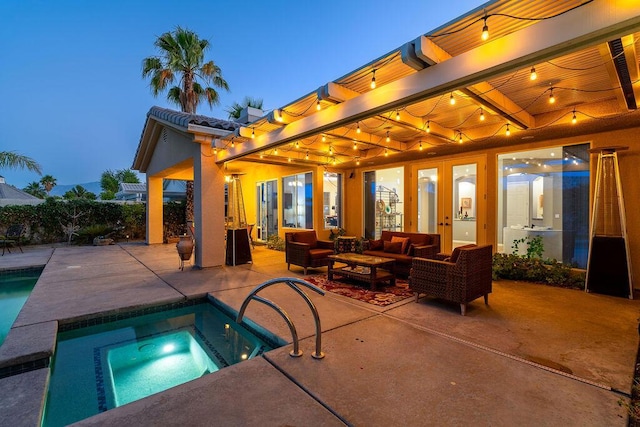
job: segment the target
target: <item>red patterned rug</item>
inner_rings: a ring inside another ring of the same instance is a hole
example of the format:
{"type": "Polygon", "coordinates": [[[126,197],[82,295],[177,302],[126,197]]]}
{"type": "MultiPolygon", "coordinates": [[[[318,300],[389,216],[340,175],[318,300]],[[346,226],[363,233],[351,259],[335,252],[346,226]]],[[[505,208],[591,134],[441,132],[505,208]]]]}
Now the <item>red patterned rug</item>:
{"type": "Polygon", "coordinates": [[[368,284],[347,279],[329,281],[326,275],[311,275],[303,279],[325,290],[372,304],[379,306],[386,306],[414,296],[413,292],[409,290],[407,281],[403,279],[396,279],[396,286],[384,286],[378,285],[377,291],[372,291],[368,289],[368,284]]]}

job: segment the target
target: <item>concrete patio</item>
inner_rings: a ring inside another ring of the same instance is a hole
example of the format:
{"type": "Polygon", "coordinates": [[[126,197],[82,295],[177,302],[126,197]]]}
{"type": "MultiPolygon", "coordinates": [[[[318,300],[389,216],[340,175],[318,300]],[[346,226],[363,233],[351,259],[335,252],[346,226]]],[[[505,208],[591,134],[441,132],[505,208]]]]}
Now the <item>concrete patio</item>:
{"type": "MultiPolygon", "coordinates": [[[[271,287],[260,294],[284,307],[296,324],[304,353],[302,358],[290,358],[291,344],[169,390],[81,421],[76,425],[411,425],[627,425],[627,413],[618,403],[630,394],[638,342],[639,301],[518,282],[496,281],[487,307],[480,299],[470,304],[465,318],[459,314],[459,306],[428,298],[408,299],[387,307],[378,307],[327,292],[326,296],[310,295],[322,319],[324,360],[312,359],[315,344],[313,318],[303,300],[286,286],[271,287]]],[[[101,313],[112,313],[210,295],[237,310],[253,287],[273,277],[303,277],[301,267],[287,271],[283,253],[256,246],[253,265],[180,271],[174,245],[148,245],[132,243],[105,247],[27,247],[24,254],[14,253],[0,258],[0,269],[47,265],[0,351],[0,368],[42,360],[54,351],[58,323],[74,322],[101,313]]],[[[0,425],[38,426],[50,370],[45,367],[0,379],[0,425]]],[[[289,342],[292,338],[286,325],[275,311],[260,304],[250,304],[246,316],[289,342]]]]}

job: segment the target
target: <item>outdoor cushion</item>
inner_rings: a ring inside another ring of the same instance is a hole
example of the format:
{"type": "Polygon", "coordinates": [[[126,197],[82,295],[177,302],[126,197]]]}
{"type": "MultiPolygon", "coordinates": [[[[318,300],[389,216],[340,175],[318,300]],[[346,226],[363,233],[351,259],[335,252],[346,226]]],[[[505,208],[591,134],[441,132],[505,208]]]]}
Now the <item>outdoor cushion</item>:
{"type": "Polygon", "coordinates": [[[293,238],[295,242],[309,244],[311,249],[313,249],[317,247],[317,239],[315,231],[311,231],[313,232],[298,232],[293,234],[293,238]]]}
{"type": "Polygon", "coordinates": [[[400,242],[402,245],[400,252],[401,253],[406,254],[408,250],[410,242],[410,238],[408,237],[404,237],[392,236],[391,241],[392,243],[396,242],[400,242]]]}
{"type": "Polygon", "coordinates": [[[384,241],[384,252],[399,254],[401,253],[402,246],[402,242],[394,242],[384,241]]]}
{"type": "Polygon", "coordinates": [[[380,240],[369,240],[369,250],[381,250],[384,248],[382,239],[378,239],[380,240]]]}
{"type": "Polygon", "coordinates": [[[331,255],[334,253],[333,250],[327,249],[310,249],[309,254],[312,260],[313,259],[320,259],[325,258],[329,255],[331,255]]]}

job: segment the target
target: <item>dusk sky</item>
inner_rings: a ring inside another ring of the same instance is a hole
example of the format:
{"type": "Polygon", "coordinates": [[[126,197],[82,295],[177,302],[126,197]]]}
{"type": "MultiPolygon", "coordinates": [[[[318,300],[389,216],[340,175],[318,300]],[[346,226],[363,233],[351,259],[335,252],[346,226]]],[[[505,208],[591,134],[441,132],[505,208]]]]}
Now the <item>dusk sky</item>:
{"type": "MultiPolygon", "coordinates": [[[[32,158],[42,165],[43,173],[54,176],[59,184],[74,184],[98,181],[103,170],[131,167],[147,113],[153,105],[180,110],[168,102],[163,93],[155,99],[141,73],[142,58],[156,54],[154,43],[156,37],[179,26],[190,29],[212,43],[204,61],[212,60],[218,64],[230,87],[230,92],[221,92],[221,104],[211,109],[205,102],[198,107],[198,114],[227,119],[225,108],[249,95],[263,99],[265,111],[280,107],[429,31],[481,5],[482,0],[414,0],[393,2],[373,0],[269,1],[135,1],[3,0],[0,4],[0,90],[4,99],[0,115],[0,151],[14,151],[32,158]]],[[[8,183],[20,188],[41,178],[32,172],[2,168],[0,173],[8,183]]]]}

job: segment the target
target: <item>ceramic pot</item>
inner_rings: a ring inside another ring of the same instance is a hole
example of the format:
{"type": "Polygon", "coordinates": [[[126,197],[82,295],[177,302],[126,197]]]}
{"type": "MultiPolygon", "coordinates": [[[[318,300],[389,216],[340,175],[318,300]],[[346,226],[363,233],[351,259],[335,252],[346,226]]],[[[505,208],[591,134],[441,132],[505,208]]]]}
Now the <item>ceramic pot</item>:
{"type": "Polygon", "coordinates": [[[190,259],[193,251],[193,241],[190,236],[185,235],[180,237],[180,241],[176,245],[179,256],[181,260],[185,261],[190,259]]]}

